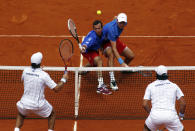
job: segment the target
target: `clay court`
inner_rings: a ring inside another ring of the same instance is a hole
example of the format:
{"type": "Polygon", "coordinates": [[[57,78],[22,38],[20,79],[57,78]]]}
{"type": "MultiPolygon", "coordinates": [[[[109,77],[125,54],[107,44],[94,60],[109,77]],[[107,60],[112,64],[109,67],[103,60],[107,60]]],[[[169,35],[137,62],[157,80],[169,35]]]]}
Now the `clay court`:
{"type": "MultiPolygon", "coordinates": [[[[103,0],[95,1],[85,0],[81,1],[75,0],[70,1],[54,0],[43,1],[39,0],[31,1],[27,1],[23,0],[19,1],[15,0],[11,1],[1,0],[0,11],[1,11],[0,26],[0,56],[1,60],[0,65],[5,66],[30,66],[30,58],[32,54],[39,51],[43,53],[43,58],[42,65],[47,66],[62,67],[63,63],[60,57],[58,50],[59,42],[65,38],[71,39],[74,43],[75,51],[71,61],[71,67],[80,67],[80,53],[75,40],[71,37],[67,27],[67,22],[68,18],[72,18],[76,23],[80,40],[92,29],[92,22],[97,19],[101,20],[105,24],[113,19],[119,12],[125,12],[128,17],[128,24],[122,35],[121,39],[135,54],[135,58],[129,66],[157,66],[162,64],[168,66],[194,66],[195,64],[195,13],[195,2],[192,0],[187,1],[183,0],[178,1],[174,0],[139,0],[123,0],[119,1],[115,0],[103,0]],[[101,10],[103,14],[97,15],[96,10],[101,10]]],[[[84,101],[80,109],[83,110],[82,119],[75,121],[70,113],[74,107],[74,93],[71,88],[74,88],[74,80],[70,81],[71,86],[63,90],[59,95],[59,99],[68,105],[70,104],[70,110],[69,115],[65,114],[64,117],[59,115],[56,121],[55,131],[73,131],[75,123],[77,124],[77,131],[88,131],[92,130],[97,131],[140,131],[142,130],[146,115],[141,106],[142,98],[145,90],[144,86],[136,90],[134,96],[128,97],[127,100],[136,101],[135,97],[139,99],[137,103],[131,103],[132,107],[136,106],[143,115],[142,118],[126,119],[119,119],[115,118],[110,120],[106,120],[101,116],[97,116],[100,121],[85,114],[88,104],[101,100],[105,100],[113,103],[116,98],[121,98],[127,92],[135,91],[133,89],[123,90],[126,85],[122,83],[123,87],[121,91],[111,96],[97,96],[94,89],[81,88],[81,100],[90,96],[90,101],[84,101]]],[[[15,104],[20,98],[22,94],[22,84],[14,85],[9,85],[15,87],[21,87],[19,91],[15,88],[7,93],[7,88],[5,84],[0,83],[1,87],[0,91],[2,95],[0,96],[1,100],[0,102],[1,110],[10,110],[13,114],[6,114],[6,111],[0,111],[1,117],[0,126],[2,131],[13,131],[15,124],[15,118],[13,117],[16,112],[16,108],[15,104]],[[14,99],[5,104],[8,98],[14,99]],[[9,116],[3,118],[2,116],[9,116]]],[[[47,131],[47,120],[43,119],[26,119],[22,131],[47,131]]],[[[193,131],[195,127],[195,121],[190,118],[195,118],[194,105],[187,105],[187,110],[186,114],[189,119],[183,121],[186,131],[193,131]]],[[[187,96],[187,104],[194,103],[194,82],[190,83],[190,93],[185,84],[181,88],[187,96]]],[[[46,97],[52,100],[52,105],[57,106],[58,95],[50,91],[46,91],[46,97]]],[[[103,102],[103,107],[106,108],[105,112],[120,105],[121,101],[117,101],[113,108],[110,104],[108,109],[103,102]]],[[[119,74],[118,78],[125,79],[131,78],[134,76],[122,76],[119,74]]],[[[149,83],[145,77],[142,82],[146,85],[149,83]]],[[[106,65],[106,59],[102,55],[104,67],[106,65]]],[[[21,74],[13,78],[18,82],[21,74]]],[[[82,78],[86,83],[93,81],[87,81],[87,76],[82,78]]],[[[55,79],[55,73],[50,76],[55,79]]],[[[114,66],[119,66],[116,61],[114,66]]],[[[74,79],[73,73],[70,78],[74,79]]],[[[85,58],[83,65],[86,64],[85,58]]],[[[154,77],[149,80],[154,80],[154,77]]],[[[101,107],[101,102],[100,105],[95,105],[101,107]]]]}

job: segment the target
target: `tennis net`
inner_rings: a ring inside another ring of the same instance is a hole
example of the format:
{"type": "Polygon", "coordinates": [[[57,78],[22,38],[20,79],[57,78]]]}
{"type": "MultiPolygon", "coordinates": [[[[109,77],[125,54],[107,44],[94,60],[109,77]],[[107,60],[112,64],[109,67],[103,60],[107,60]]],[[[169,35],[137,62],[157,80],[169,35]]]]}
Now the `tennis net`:
{"type": "MultiPolygon", "coordinates": [[[[55,93],[48,89],[45,90],[45,94],[46,98],[53,106],[57,114],[57,118],[68,119],[135,119],[142,119],[148,116],[142,107],[142,102],[146,86],[157,78],[154,71],[155,67],[128,67],[130,68],[116,67],[89,68],[69,67],[69,79],[65,86],[59,93],[55,93]],[[109,85],[110,81],[109,72],[114,71],[116,81],[120,91],[113,92],[113,95],[107,95],[97,94],[96,91],[98,83],[97,78],[97,71],[102,71],[105,84],[109,85]],[[77,74],[81,71],[88,71],[88,73],[84,75],[77,74]],[[124,71],[132,71],[129,73],[124,73],[124,71]]],[[[23,84],[21,81],[22,70],[27,66],[0,66],[0,94],[0,118],[5,119],[11,118],[15,118],[17,111],[16,107],[16,103],[21,97],[23,93],[23,84]]],[[[195,119],[195,78],[195,66],[183,66],[177,67],[172,66],[168,68],[169,80],[179,85],[184,93],[187,106],[185,117],[188,119],[195,119]]],[[[60,81],[64,71],[64,67],[44,67],[44,70],[49,73],[52,79],[56,82],[60,81]]],[[[35,115],[30,115],[29,118],[41,118],[35,115]]],[[[176,107],[178,110],[178,102],[176,107]]]]}

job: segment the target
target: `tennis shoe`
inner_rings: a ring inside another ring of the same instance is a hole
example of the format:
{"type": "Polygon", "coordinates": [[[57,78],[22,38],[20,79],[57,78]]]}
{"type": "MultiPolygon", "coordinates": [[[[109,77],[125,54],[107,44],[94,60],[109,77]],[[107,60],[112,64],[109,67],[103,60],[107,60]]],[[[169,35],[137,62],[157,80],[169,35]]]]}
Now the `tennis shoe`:
{"type": "Polygon", "coordinates": [[[101,84],[103,85],[99,85],[96,92],[100,94],[109,95],[111,95],[113,93],[110,91],[109,90],[105,84],[101,84]]]}
{"type": "Polygon", "coordinates": [[[118,87],[116,81],[111,81],[110,83],[110,87],[113,91],[117,91],[118,89],[118,87]]]}

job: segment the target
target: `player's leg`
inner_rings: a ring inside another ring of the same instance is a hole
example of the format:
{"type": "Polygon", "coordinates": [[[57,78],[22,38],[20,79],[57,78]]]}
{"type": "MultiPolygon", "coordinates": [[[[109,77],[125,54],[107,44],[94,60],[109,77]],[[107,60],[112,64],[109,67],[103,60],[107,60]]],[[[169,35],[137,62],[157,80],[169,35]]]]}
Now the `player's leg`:
{"type": "Polygon", "coordinates": [[[116,42],[117,44],[117,49],[120,55],[125,57],[125,58],[124,62],[128,65],[134,58],[135,57],[133,51],[126,46],[123,42],[121,42],[119,38],[118,38],[116,42]]]}
{"type": "Polygon", "coordinates": [[[150,114],[146,120],[145,123],[144,127],[144,131],[155,131],[162,125],[161,122],[159,115],[158,117],[158,112],[157,114],[152,112],[151,114],[150,112],[150,114]]]}
{"type": "Polygon", "coordinates": [[[25,117],[28,113],[28,110],[25,109],[23,104],[19,101],[18,101],[16,105],[17,105],[18,113],[16,119],[16,123],[15,130],[13,131],[20,131],[20,129],[23,125],[25,117]]]}
{"type": "Polygon", "coordinates": [[[55,122],[55,116],[56,118],[55,111],[53,109],[52,105],[46,100],[45,100],[43,105],[40,106],[38,110],[34,110],[33,112],[38,115],[44,118],[48,118],[48,131],[53,131],[54,130],[55,122]]]}
{"type": "Polygon", "coordinates": [[[124,62],[128,65],[134,58],[134,54],[131,49],[130,50],[127,46],[123,51],[121,55],[125,57],[125,58],[124,62]]]}
{"type": "Polygon", "coordinates": [[[14,131],[20,131],[20,129],[23,125],[25,117],[24,115],[23,115],[19,112],[18,112],[16,120],[16,124],[15,129],[14,131]]]}
{"type": "Polygon", "coordinates": [[[184,127],[178,116],[173,113],[169,115],[171,117],[169,118],[173,118],[172,119],[168,121],[165,125],[165,126],[168,130],[175,131],[184,131],[184,127]]]}
{"type": "MultiPolygon", "coordinates": [[[[88,73],[88,71],[81,71],[80,70],[79,75],[84,75],[88,73]]],[[[89,57],[87,53],[82,53],[82,56],[86,58],[86,59],[90,59],[87,57],[89,57]]],[[[92,66],[89,61],[84,67],[92,67],[92,66]]]]}
{"type": "MultiPolygon", "coordinates": [[[[102,67],[103,63],[102,64],[102,60],[98,54],[94,53],[92,57],[93,57],[93,65],[98,67],[102,67]]],[[[102,71],[98,71],[97,73],[98,77],[98,88],[101,87],[102,84],[104,84],[102,73],[102,71]]]]}
{"type": "MultiPolygon", "coordinates": [[[[101,93],[107,95],[113,94],[112,93],[112,92],[108,90],[106,85],[104,83],[103,78],[102,71],[98,71],[97,73],[98,77],[98,82],[97,93],[101,93]]],[[[101,57],[100,57],[98,52],[94,51],[93,52],[92,51],[90,55],[91,59],[92,61],[93,59],[93,64],[92,62],[90,63],[94,66],[101,67],[103,66],[103,63],[101,57]]]]}
{"type": "Polygon", "coordinates": [[[56,114],[54,110],[53,109],[49,117],[48,118],[48,131],[53,131],[54,129],[55,124],[56,114]]]}
{"type": "Polygon", "coordinates": [[[146,126],[148,125],[144,124],[144,128],[143,131],[152,131],[146,126]]]}
{"type": "MultiPolygon", "coordinates": [[[[104,45],[104,53],[105,57],[109,58],[108,59],[107,63],[108,67],[113,67],[114,65],[114,57],[115,59],[113,52],[112,47],[111,49],[111,45],[112,44],[108,43],[104,45]]],[[[110,80],[110,88],[115,91],[118,90],[118,87],[115,79],[114,72],[112,71],[109,72],[110,80]]]]}

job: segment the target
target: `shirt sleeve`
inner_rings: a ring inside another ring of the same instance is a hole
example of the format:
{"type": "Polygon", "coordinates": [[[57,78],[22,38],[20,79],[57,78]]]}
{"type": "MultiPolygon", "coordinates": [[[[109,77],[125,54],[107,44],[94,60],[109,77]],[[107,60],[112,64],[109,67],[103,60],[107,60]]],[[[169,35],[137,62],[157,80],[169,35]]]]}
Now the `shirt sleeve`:
{"type": "Polygon", "coordinates": [[[177,100],[179,100],[183,95],[184,97],[184,95],[180,88],[177,86],[176,95],[177,100]]]}
{"type": "Polygon", "coordinates": [[[45,84],[51,89],[52,89],[58,85],[53,81],[49,75],[49,74],[46,73],[45,76],[45,84]]]}
{"type": "Polygon", "coordinates": [[[93,37],[87,37],[82,44],[82,45],[86,45],[87,47],[87,49],[91,47],[92,46],[94,42],[93,41],[93,37]]]}
{"type": "Polygon", "coordinates": [[[151,100],[151,91],[149,86],[148,86],[145,91],[144,99],[151,100]]]}

